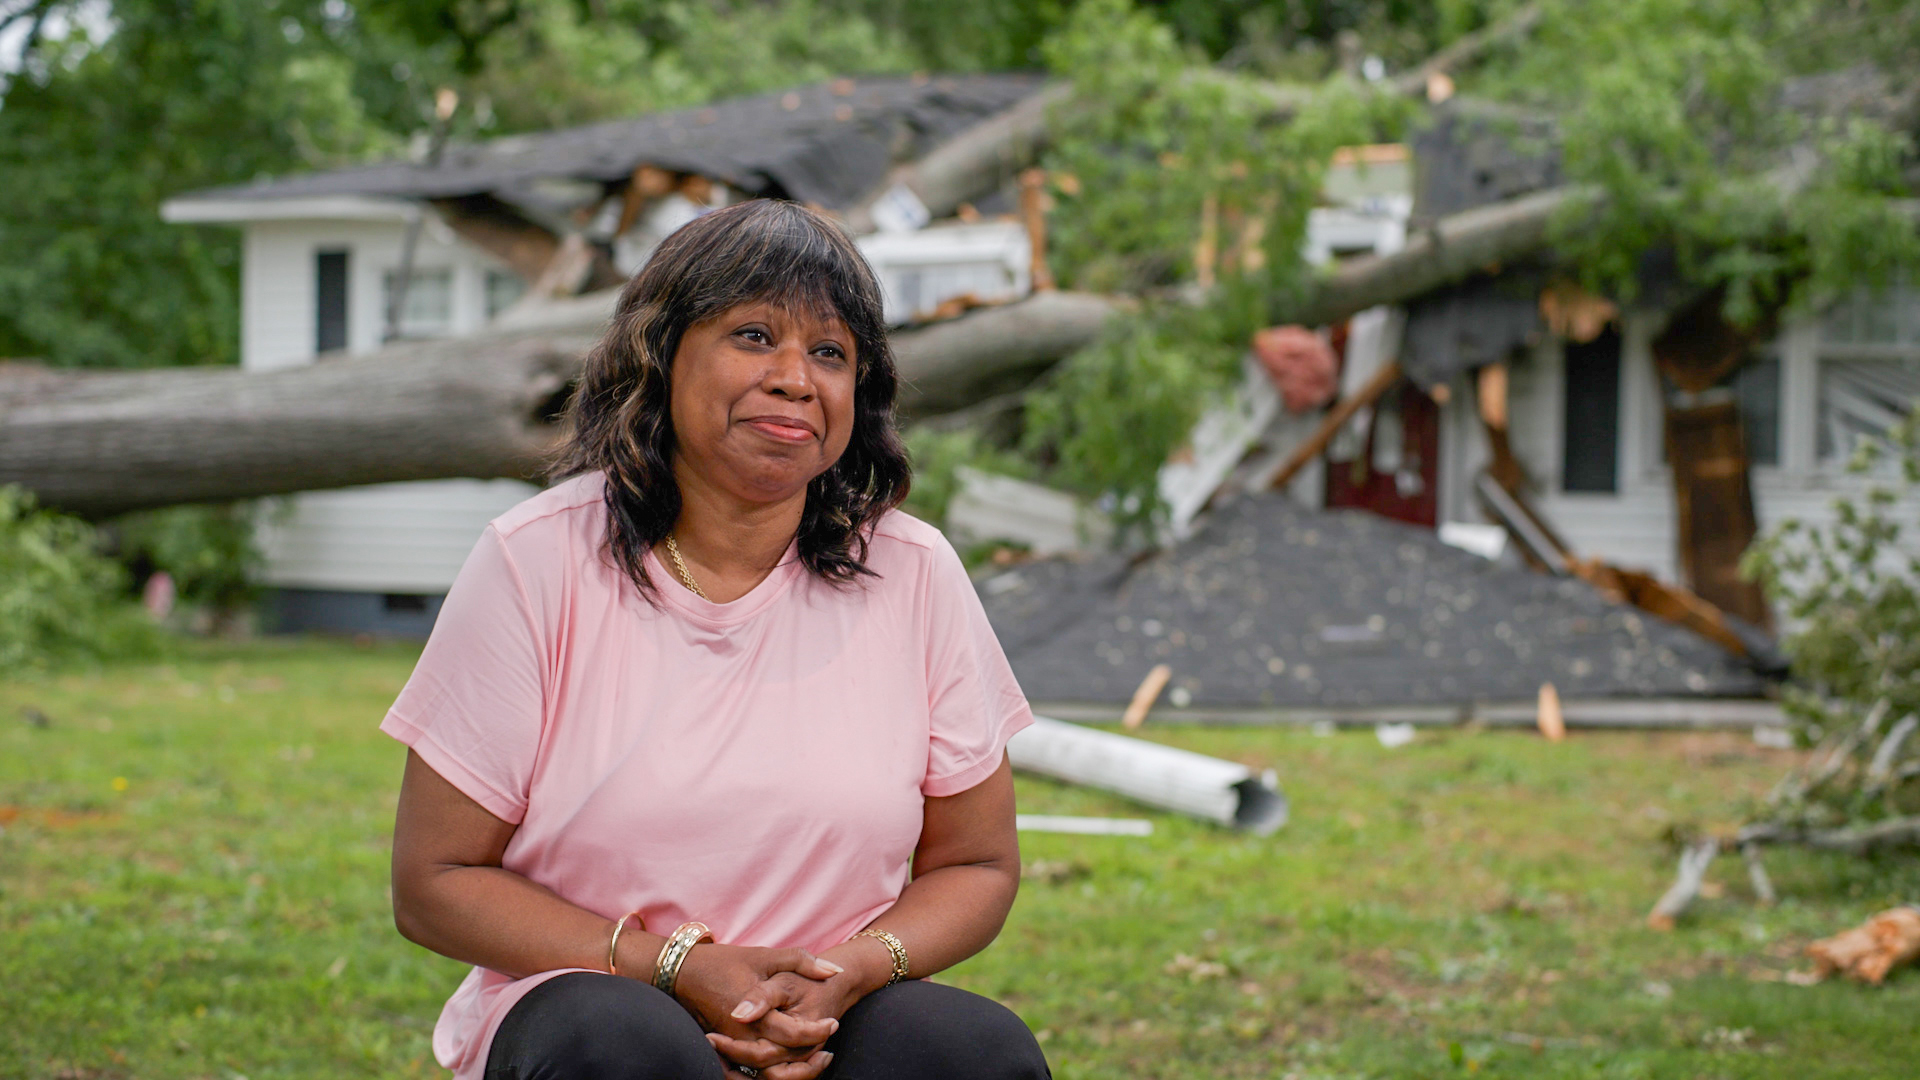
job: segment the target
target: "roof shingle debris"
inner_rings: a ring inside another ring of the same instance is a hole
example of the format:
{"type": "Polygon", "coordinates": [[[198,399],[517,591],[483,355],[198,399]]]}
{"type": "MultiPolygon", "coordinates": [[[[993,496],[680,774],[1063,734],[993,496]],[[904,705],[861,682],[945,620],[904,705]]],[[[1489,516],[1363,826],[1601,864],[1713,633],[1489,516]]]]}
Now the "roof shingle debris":
{"type": "Polygon", "coordinates": [[[624,182],[640,164],[720,180],[751,195],[782,197],[838,209],[850,206],[880,184],[892,164],[916,158],[1041,89],[1045,77],[1032,73],[845,79],[670,112],[448,147],[438,165],[395,161],[192,193],[188,199],[271,199],[345,195],[444,199],[490,192],[510,201],[532,200],[540,184],[560,180],[624,182]]]}
{"type": "Polygon", "coordinates": [[[1241,498],[1223,509],[1194,537],[1133,567],[1119,554],[1037,561],[980,581],[982,601],[1025,692],[1036,702],[1123,706],[1149,669],[1161,662],[1174,668],[1170,703],[1198,708],[1375,707],[1531,700],[1548,680],[1569,698],[1759,696],[1766,682],[1740,659],[1689,631],[1603,599],[1584,583],[1502,566],[1442,544],[1433,533],[1358,511],[1309,511],[1281,496],[1241,498]]]}

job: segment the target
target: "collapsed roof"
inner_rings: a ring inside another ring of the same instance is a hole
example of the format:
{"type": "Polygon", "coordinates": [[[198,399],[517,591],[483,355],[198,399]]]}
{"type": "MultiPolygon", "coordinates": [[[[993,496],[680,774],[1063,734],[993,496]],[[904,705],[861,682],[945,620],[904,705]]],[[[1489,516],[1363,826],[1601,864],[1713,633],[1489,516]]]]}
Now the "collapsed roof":
{"type": "Polygon", "coordinates": [[[1572,697],[1742,697],[1763,694],[1766,682],[1740,659],[1689,631],[1605,600],[1583,582],[1506,567],[1440,543],[1434,533],[1358,511],[1312,512],[1279,495],[1241,498],[1223,508],[1192,538],[1133,567],[1120,554],[1037,561],[983,580],[978,591],[1025,692],[1037,703],[1123,705],[1155,663],[1170,664],[1178,697],[1196,708],[1333,707],[1458,704],[1531,700],[1545,681],[1572,697]]]}
{"type": "Polygon", "coordinates": [[[182,200],[266,200],[348,196],[439,200],[487,193],[512,203],[540,201],[535,191],[542,182],[570,180],[622,184],[642,165],[705,176],[751,195],[781,197],[837,209],[850,207],[880,184],[894,163],[916,158],[1043,88],[1044,76],[1034,74],[979,74],[846,79],[629,119],[448,147],[436,167],[413,161],[393,161],[191,193],[182,200]]]}

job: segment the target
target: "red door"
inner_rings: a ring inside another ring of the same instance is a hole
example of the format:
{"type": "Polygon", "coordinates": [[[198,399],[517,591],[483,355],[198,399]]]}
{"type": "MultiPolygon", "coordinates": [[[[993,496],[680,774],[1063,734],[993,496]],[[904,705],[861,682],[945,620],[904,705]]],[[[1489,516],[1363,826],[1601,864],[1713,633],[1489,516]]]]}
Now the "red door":
{"type": "Polygon", "coordinates": [[[1360,453],[1345,462],[1328,457],[1325,505],[1329,508],[1359,508],[1396,520],[1431,528],[1436,527],[1439,433],[1439,410],[1432,400],[1410,381],[1404,380],[1376,403],[1360,453]]]}

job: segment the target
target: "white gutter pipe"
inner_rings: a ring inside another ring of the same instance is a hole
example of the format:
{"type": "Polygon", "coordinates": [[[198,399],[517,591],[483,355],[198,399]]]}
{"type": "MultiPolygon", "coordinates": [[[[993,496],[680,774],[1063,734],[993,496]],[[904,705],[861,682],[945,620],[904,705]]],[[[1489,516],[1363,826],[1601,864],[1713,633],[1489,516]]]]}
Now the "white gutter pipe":
{"type": "Polygon", "coordinates": [[[1267,835],[1286,823],[1289,804],[1272,769],[1256,775],[1250,767],[1184,750],[1038,716],[1034,724],[1011,739],[1007,749],[1015,769],[1113,792],[1152,806],[1183,813],[1258,835],[1267,835]]]}

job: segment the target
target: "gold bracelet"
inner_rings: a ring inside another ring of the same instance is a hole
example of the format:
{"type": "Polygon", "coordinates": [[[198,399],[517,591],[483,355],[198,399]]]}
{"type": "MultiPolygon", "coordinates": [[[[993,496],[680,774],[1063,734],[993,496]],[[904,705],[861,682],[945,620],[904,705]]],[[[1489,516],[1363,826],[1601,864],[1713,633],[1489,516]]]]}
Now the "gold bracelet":
{"type": "Polygon", "coordinates": [[[892,961],[892,969],[886,985],[890,986],[907,977],[910,963],[906,949],[897,936],[885,930],[871,927],[858,932],[855,936],[868,936],[880,941],[889,951],[892,961]]]}
{"type": "Polygon", "coordinates": [[[673,996],[679,970],[686,957],[697,944],[713,939],[713,934],[706,925],[696,921],[690,921],[678,927],[664,945],[657,961],[652,984],[668,995],[673,996]]]}
{"type": "MultiPolygon", "coordinates": [[[[607,969],[609,974],[617,975],[616,958],[617,945],[618,939],[626,922],[631,919],[638,919],[640,911],[633,911],[624,915],[617,921],[610,938],[607,969]]],[[[640,920],[637,924],[643,933],[645,929],[644,920],[640,920]]]]}

